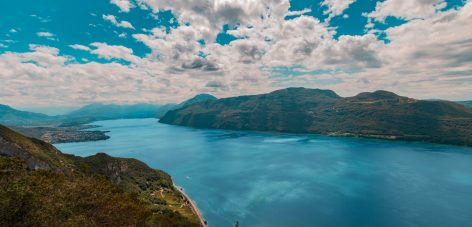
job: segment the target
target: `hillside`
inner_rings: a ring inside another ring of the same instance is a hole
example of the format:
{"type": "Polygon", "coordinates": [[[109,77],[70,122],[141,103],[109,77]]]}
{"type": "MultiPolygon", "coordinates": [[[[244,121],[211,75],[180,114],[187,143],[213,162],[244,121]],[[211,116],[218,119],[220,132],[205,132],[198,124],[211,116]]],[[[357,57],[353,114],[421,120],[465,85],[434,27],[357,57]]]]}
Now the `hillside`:
{"type": "Polygon", "coordinates": [[[169,111],[159,122],[201,128],[211,128],[237,130],[271,131],[297,133],[313,133],[337,136],[351,136],[409,140],[472,146],[472,110],[456,103],[445,101],[423,101],[400,96],[386,91],[378,91],[370,93],[362,93],[353,97],[344,98],[329,90],[297,88],[289,88],[261,95],[245,96],[215,100],[193,104],[178,110],[169,111]]]}
{"type": "Polygon", "coordinates": [[[0,125],[0,226],[183,226],[200,226],[198,218],[191,208],[188,201],[173,185],[171,177],[163,171],[154,170],[138,160],[132,159],[114,158],[104,154],[99,154],[84,158],[63,154],[53,146],[42,141],[25,137],[5,127],[0,125]]]}

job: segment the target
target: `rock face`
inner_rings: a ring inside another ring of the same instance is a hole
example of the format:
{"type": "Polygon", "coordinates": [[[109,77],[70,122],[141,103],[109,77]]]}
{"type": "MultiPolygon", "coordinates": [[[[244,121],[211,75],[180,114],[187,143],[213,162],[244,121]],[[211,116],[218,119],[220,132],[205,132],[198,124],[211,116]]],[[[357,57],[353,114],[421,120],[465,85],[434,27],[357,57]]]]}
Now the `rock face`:
{"type": "Polygon", "coordinates": [[[14,157],[18,157],[23,160],[26,164],[28,169],[33,170],[51,170],[55,169],[55,167],[50,165],[50,164],[34,156],[22,149],[18,145],[5,140],[4,138],[0,137],[0,154],[5,156],[14,157]]]}
{"type": "Polygon", "coordinates": [[[4,126],[0,125],[0,155],[19,158],[25,162],[29,170],[48,170],[60,173],[65,173],[67,174],[72,172],[76,169],[68,158],[53,146],[47,143],[37,139],[25,137],[15,132],[4,126]]]}
{"type": "Polygon", "coordinates": [[[143,190],[148,191],[156,191],[162,188],[173,188],[172,178],[166,173],[162,171],[152,169],[144,163],[135,159],[118,158],[112,157],[104,153],[98,153],[96,155],[80,159],[80,163],[93,173],[105,176],[107,179],[125,189],[132,192],[139,193],[143,190]]]}
{"type": "Polygon", "coordinates": [[[353,97],[344,98],[329,90],[297,88],[289,88],[261,95],[245,96],[207,101],[190,105],[186,107],[168,112],[159,122],[201,128],[211,128],[237,130],[275,131],[280,132],[303,133],[316,133],[328,135],[370,137],[388,139],[396,139],[422,141],[472,146],[472,110],[456,103],[445,101],[423,101],[400,96],[386,91],[378,91],[370,93],[362,93],[353,97]]]}

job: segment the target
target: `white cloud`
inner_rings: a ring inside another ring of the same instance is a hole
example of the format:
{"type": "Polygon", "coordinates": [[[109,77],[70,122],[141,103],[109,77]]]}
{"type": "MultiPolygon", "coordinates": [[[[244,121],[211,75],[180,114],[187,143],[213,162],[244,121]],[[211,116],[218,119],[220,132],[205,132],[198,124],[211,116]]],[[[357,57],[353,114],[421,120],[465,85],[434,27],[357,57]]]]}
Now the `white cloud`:
{"type": "Polygon", "coordinates": [[[44,37],[50,40],[56,40],[55,35],[53,33],[47,32],[37,32],[37,34],[36,32],[37,36],[42,37],[44,37]]]}
{"type": "Polygon", "coordinates": [[[135,5],[129,0],[112,0],[109,2],[115,5],[119,8],[121,12],[126,12],[126,13],[130,11],[130,9],[135,7],[135,5]]]}
{"type": "Polygon", "coordinates": [[[118,34],[118,37],[123,38],[127,38],[127,33],[122,33],[118,34]]]}
{"type": "Polygon", "coordinates": [[[114,25],[118,27],[133,29],[135,29],[134,27],[130,22],[126,21],[118,21],[116,17],[113,15],[102,15],[102,18],[105,20],[110,22],[114,25]]]}
{"type": "Polygon", "coordinates": [[[75,45],[69,45],[69,47],[74,49],[88,51],[92,50],[88,47],[83,45],[77,44],[73,44],[75,45]]]}
{"type": "Polygon", "coordinates": [[[328,17],[328,21],[329,20],[334,17],[342,14],[351,4],[355,2],[355,0],[325,0],[320,4],[325,6],[328,8],[324,13],[329,15],[328,17]]]}
{"type": "Polygon", "coordinates": [[[388,0],[377,3],[375,11],[369,14],[369,17],[374,18],[379,21],[384,21],[386,17],[391,16],[400,18],[408,20],[414,19],[418,19],[427,18],[435,15],[437,10],[444,8],[446,6],[446,2],[443,0],[410,0],[406,1],[402,0],[388,0]]]}
{"type": "MultiPolygon", "coordinates": [[[[142,8],[147,7],[155,11],[162,9],[173,9],[178,21],[182,26],[167,31],[160,27],[129,35],[150,48],[152,52],[145,56],[136,56],[131,48],[125,46],[96,42],[86,46],[76,44],[69,47],[88,51],[112,62],[103,64],[93,62],[82,64],[71,61],[70,57],[61,56],[57,48],[32,45],[31,51],[24,53],[6,52],[0,55],[0,78],[8,89],[9,98],[0,96],[0,103],[16,102],[48,104],[52,99],[59,104],[95,102],[177,102],[195,94],[205,92],[212,93],[220,97],[267,92],[279,88],[290,86],[301,86],[333,89],[342,95],[353,95],[359,92],[384,89],[419,98],[469,99],[472,85],[472,31],[469,27],[472,20],[472,3],[468,2],[463,8],[431,13],[429,8],[416,7],[418,2],[409,6],[416,9],[409,12],[401,12],[389,9],[390,0],[378,5],[375,12],[370,15],[371,20],[381,20],[386,15],[409,18],[414,14],[421,15],[422,20],[413,20],[384,32],[390,43],[385,43],[372,34],[356,36],[344,35],[335,40],[333,28],[311,16],[303,15],[306,11],[290,12],[288,0],[235,1],[223,0],[209,0],[205,3],[180,0],[171,1],[149,0],[137,0],[136,5],[142,8]],[[241,38],[223,46],[213,42],[225,23],[238,26],[227,32],[241,38]],[[280,67],[290,72],[273,72],[280,67]],[[287,15],[298,16],[289,20],[284,20],[287,15]],[[205,39],[206,46],[199,43],[199,39],[205,39]],[[132,64],[119,64],[123,60],[132,64]]],[[[330,15],[342,15],[347,6],[332,4],[330,15]]],[[[104,15],[111,23],[121,24],[113,15],[104,15]]]]}
{"type": "Polygon", "coordinates": [[[102,43],[96,42],[89,44],[94,47],[95,47],[95,49],[90,51],[90,52],[108,60],[117,59],[121,59],[134,63],[138,63],[139,59],[139,58],[134,55],[133,54],[133,49],[122,46],[116,45],[109,45],[106,43],[102,43]]]}
{"type": "Polygon", "coordinates": [[[41,37],[54,37],[54,34],[53,34],[49,32],[38,32],[37,35],[41,37]]]}
{"type": "Polygon", "coordinates": [[[307,13],[311,13],[312,11],[313,10],[306,8],[308,9],[304,9],[299,11],[289,11],[289,12],[284,15],[286,16],[299,16],[307,13]]]}

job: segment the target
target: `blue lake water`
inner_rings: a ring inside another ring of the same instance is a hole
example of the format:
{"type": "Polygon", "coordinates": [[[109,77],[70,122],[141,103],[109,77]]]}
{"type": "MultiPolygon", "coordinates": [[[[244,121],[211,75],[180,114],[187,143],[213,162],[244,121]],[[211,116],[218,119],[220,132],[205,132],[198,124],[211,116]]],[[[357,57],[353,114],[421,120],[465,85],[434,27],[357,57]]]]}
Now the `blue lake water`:
{"type": "Polygon", "coordinates": [[[82,156],[92,155],[98,152],[104,152],[114,156],[136,158],[155,168],[162,169],[171,174],[177,185],[181,185],[196,203],[211,227],[231,227],[238,220],[241,227],[375,226],[472,226],[472,148],[418,143],[396,142],[364,139],[327,137],[316,135],[295,135],[196,129],[161,124],[155,119],[96,121],[93,125],[101,125],[100,130],[109,130],[111,139],[104,141],[63,144],[55,145],[64,152],[82,156]]]}

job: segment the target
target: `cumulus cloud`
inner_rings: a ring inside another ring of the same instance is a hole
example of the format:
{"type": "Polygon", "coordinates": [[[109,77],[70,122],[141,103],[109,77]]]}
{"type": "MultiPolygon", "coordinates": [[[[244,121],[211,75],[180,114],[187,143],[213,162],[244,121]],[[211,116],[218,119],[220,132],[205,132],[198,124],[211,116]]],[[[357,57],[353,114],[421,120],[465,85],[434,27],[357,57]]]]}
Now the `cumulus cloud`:
{"type": "MultiPolygon", "coordinates": [[[[82,104],[93,102],[114,102],[118,103],[133,102],[150,102],[154,101],[167,102],[174,101],[168,96],[162,95],[162,99],[157,100],[155,95],[173,93],[180,99],[184,99],[182,88],[169,87],[170,83],[175,85],[178,81],[171,77],[164,76],[160,68],[164,68],[162,64],[148,62],[139,67],[111,62],[103,64],[94,62],[83,64],[70,62],[70,58],[61,56],[57,48],[35,45],[30,45],[30,51],[22,53],[7,52],[0,55],[0,76],[4,90],[9,95],[0,97],[2,103],[17,105],[29,105],[33,103],[40,106],[82,104]]],[[[111,56],[116,54],[108,54],[111,56]]]]}
{"type": "MultiPolygon", "coordinates": [[[[305,15],[309,10],[291,12],[289,0],[248,0],[234,1],[224,0],[190,1],[138,0],[134,3],[141,8],[157,11],[171,8],[181,26],[168,29],[161,27],[143,30],[129,36],[145,45],[152,51],[145,56],[137,57],[130,47],[97,42],[86,46],[74,44],[71,48],[87,51],[109,61],[105,63],[90,62],[85,64],[76,63],[69,57],[62,56],[57,48],[32,45],[29,52],[21,53],[6,52],[0,55],[0,77],[10,89],[11,96],[7,99],[0,97],[0,102],[11,100],[45,103],[55,94],[68,93],[57,98],[59,102],[69,102],[85,103],[90,101],[123,102],[129,101],[138,102],[177,102],[198,93],[210,92],[220,97],[267,92],[277,88],[292,86],[302,86],[334,89],[342,95],[353,95],[359,92],[384,89],[419,98],[443,98],[458,99],[469,98],[472,85],[472,31],[469,27],[472,20],[472,3],[468,2],[461,8],[444,11],[434,10],[443,7],[441,1],[423,0],[403,2],[409,9],[399,10],[394,7],[399,1],[387,0],[378,4],[374,12],[367,16],[373,20],[383,21],[388,15],[411,20],[401,25],[385,30],[385,37],[389,42],[382,41],[374,34],[334,36],[334,29],[314,17],[305,15]],[[224,46],[213,41],[226,23],[231,29],[226,32],[238,38],[224,46]],[[297,16],[287,20],[287,15],[297,16]]],[[[329,17],[341,15],[353,1],[324,1],[329,17]]],[[[115,25],[123,23],[111,15],[102,16],[115,25]]]]}
{"type": "Polygon", "coordinates": [[[329,15],[328,17],[328,21],[329,20],[333,17],[340,15],[353,3],[356,1],[354,0],[325,0],[320,4],[327,7],[327,9],[324,13],[329,15]]]}
{"type": "Polygon", "coordinates": [[[429,17],[435,15],[437,11],[445,7],[447,3],[443,0],[410,0],[406,1],[402,0],[387,0],[382,2],[378,2],[376,6],[375,11],[370,13],[369,17],[373,18],[379,21],[384,21],[386,17],[391,16],[400,18],[408,20],[415,19],[421,19],[429,17]]]}
{"type": "Polygon", "coordinates": [[[95,42],[90,44],[92,46],[96,48],[90,51],[90,52],[97,55],[102,58],[109,60],[116,59],[120,59],[128,61],[133,63],[137,63],[139,61],[139,57],[133,55],[133,49],[118,45],[109,45],[106,43],[104,43],[95,42]]]}
{"type": "Polygon", "coordinates": [[[121,12],[126,12],[126,13],[130,11],[130,9],[135,7],[135,5],[129,0],[112,0],[109,2],[115,5],[119,8],[121,12]]]}
{"type": "Polygon", "coordinates": [[[133,29],[135,29],[133,25],[130,22],[126,21],[118,21],[118,19],[113,15],[102,15],[102,18],[105,20],[110,22],[114,25],[118,27],[133,29]]]}

